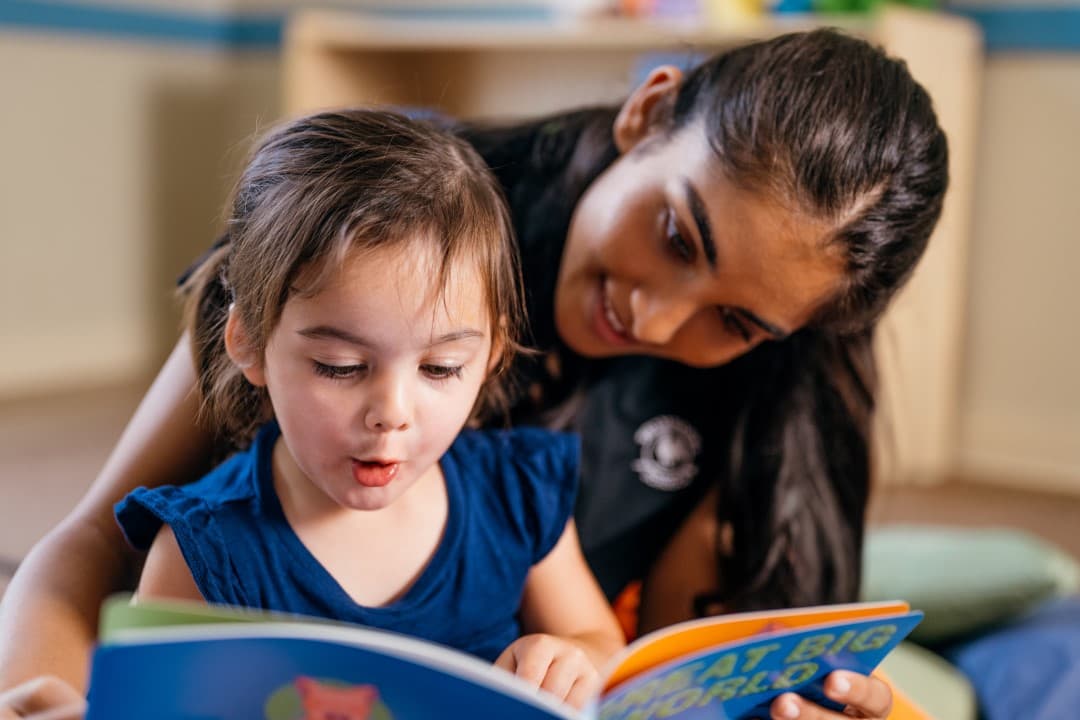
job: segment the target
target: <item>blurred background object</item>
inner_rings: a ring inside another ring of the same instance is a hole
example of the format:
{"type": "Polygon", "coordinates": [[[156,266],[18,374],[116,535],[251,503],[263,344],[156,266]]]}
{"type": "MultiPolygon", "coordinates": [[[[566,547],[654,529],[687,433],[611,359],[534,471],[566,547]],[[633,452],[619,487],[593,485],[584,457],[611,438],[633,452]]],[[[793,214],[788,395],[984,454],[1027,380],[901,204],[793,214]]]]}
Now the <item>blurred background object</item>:
{"type": "Polygon", "coordinates": [[[887,7],[876,0],[537,0],[285,2],[281,0],[0,0],[0,581],[36,539],[65,513],[88,485],[177,335],[178,315],[172,296],[175,277],[215,239],[229,186],[255,134],[283,116],[343,103],[378,102],[431,106],[462,116],[517,117],[584,104],[616,102],[650,68],[664,61],[688,66],[718,48],[791,30],[829,24],[870,38],[906,60],[931,93],[951,140],[953,184],[945,214],[925,262],[881,329],[880,348],[886,378],[883,444],[871,519],[877,525],[914,521],[959,527],[1001,525],[1022,528],[1080,557],[1080,328],[1079,238],[1080,216],[1080,7],[994,0],[908,1],[927,10],[887,7]]]}

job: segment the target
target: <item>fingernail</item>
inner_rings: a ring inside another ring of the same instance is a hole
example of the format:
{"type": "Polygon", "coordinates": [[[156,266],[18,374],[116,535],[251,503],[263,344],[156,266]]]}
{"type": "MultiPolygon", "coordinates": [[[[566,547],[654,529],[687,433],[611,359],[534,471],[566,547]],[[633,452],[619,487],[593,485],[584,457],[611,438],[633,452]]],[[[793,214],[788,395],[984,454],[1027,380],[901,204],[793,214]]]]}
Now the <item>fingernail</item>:
{"type": "Polygon", "coordinates": [[[788,698],[781,702],[780,713],[784,718],[788,718],[789,720],[793,720],[798,717],[800,712],[798,706],[793,699],[788,698]]]}
{"type": "Polygon", "coordinates": [[[836,695],[846,695],[851,688],[851,683],[847,678],[841,675],[837,675],[832,682],[832,689],[836,695]]]}

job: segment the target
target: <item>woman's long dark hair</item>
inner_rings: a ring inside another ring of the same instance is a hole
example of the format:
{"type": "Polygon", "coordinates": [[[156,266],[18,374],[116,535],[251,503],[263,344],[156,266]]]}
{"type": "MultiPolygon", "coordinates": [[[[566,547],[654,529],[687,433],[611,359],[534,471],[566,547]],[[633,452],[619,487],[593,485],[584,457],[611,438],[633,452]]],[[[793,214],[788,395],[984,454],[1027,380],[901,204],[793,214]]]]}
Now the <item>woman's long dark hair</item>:
{"type": "MultiPolygon", "coordinates": [[[[729,472],[719,480],[718,520],[732,546],[716,548],[722,587],[716,597],[702,598],[701,608],[718,605],[728,610],[852,601],[858,594],[865,510],[871,481],[870,438],[877,384],[872,345],[874,326],[890,299],[910,276],[938,219],[948,181],[946,141],[926,92],[913,80],[904,64],[864,41],[829,30],[787,35],[724,52],[689,72],[673,102],[660,109],[657,121],[670,135],[701,121],[720,166],[739,185],[768,195],[835,228],[829,242],[847,260],[846,284],[809,325],[781,341],[766,343],[716,371],[724,395],[716,407],[729,415],[729,436],[705,440],[725,447],[729,472]]],[[[587,186],[616,156],[611,131],[615,110],[603,107],[502,129],[465,127],[460,132],[480,151],[508,191],[528,277],[530,322],[543,343],[554,289],[554,273],[536,278],[537,267],[557,268],[557,258],[529,256],[560,253],[571,212],[587,186]],[[543,224],[548,243],[525,243],[543,224]]]]}
{"type": "Polygon", "coordinates": [[[872,346],[874,326],[890,299],[911,274],[940,215],[948,178],[947,144],[928,96],[902,64],[864,41],[825,29],[749,45],[719,56],[693,70],[682,85],[668,121],[672,133],[700,118],[722,168],[740,185],[769,195],[836,228],[828,242],[840,250],[847,263],[845,287],[808,326],[784,341],[760,347],[733,370],[753,375],[730,442],[731,477],[722,485],[717,510],[719,522],[733,528],[731,552],[719,552],[722,604],[741,608],[850,601],[858,596],[865,508],[869,492],[871,431],[877,382],[872,346]]]}

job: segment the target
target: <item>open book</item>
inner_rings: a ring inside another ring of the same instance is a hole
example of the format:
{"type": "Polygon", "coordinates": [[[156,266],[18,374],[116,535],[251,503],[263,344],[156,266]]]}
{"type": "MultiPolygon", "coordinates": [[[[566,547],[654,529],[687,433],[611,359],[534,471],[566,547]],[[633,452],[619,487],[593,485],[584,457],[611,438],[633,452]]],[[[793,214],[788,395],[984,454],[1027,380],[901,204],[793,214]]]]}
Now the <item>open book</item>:
{"type": "Polygon", "coordinates": [[[95,651],[90,679],[88,720],[166,719],[231,720],[427,720],[431,718],[484,718],[526,720],[650,720],[657,717],[684,720],[729,720],[768,716],[767,706],[780,692],[793,691],[835,708],[822,694],[823,677],[836,668],[869,673],[923,617],[903,603],[866,603],[728,615],[679,624],[647,635],[633,643],[611,663],[603,690],[581,714],[503,671],[463,653],[417,639],[359,627],[290,616],[181,603],[131,603],[128,597],[112,598],[103,611],[101,644],[95,651]]]}

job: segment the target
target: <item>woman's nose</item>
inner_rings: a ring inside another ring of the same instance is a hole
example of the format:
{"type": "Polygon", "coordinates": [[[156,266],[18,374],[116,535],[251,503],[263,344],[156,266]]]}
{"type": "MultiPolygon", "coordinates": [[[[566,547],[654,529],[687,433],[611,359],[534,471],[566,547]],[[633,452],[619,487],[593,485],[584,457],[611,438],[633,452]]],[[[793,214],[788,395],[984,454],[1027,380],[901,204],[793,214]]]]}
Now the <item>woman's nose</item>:
{"type": "Polygon", "coordinates": [[[655,345],[666,345],[697,311],[697,303],[684,292],[680,295],[680,288],[671,288],[669,292],[659,292],[639,287],[631,291],[630,302],[632,317],[632,334],[638,341],[655,345]]]}
{"type": "Polygon", "coordinates": [[[409,382],[405,379],[394,374],[383,378],[372,384],[364,417],[365,428],[374,432],[387,432],[407,429],[411,426],[412,415],[409,382]]]}

